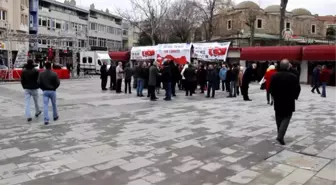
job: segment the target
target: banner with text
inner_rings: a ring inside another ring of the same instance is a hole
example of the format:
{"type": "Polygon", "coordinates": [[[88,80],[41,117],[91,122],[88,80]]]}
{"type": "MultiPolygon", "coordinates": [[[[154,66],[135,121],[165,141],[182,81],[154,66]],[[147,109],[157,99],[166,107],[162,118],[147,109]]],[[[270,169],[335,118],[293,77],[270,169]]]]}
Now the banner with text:
{"type": "Polygon", "coordinates": [[[214,43],[193,43],[194,50],[193,51],[193,58],[195,58],[201,60],[209,61],[210,60],[221,60],[226,61],[227,56],[230,44],[232,43],[230,42],[221,42],[223,43],[216,42],[212,42],[214,43]]]}
{"type": "Polygon", "coordinates": [[[157,47],[157,61],[161,64],[165,59],[172,60],[176,63],[178,64],[182,64],[183,65],[189,62],[190,62],[191,54],[191,48],[192,44],[186,43],[176,43],[174,44],[159,44],[157,47]]]}
{"type": "Polygon", "coordinates": [[[132,47],[131,52],[131,60],[146,60],[155,59],[156,49],[157,46],[143,46],[139,47],[132,47]]]}

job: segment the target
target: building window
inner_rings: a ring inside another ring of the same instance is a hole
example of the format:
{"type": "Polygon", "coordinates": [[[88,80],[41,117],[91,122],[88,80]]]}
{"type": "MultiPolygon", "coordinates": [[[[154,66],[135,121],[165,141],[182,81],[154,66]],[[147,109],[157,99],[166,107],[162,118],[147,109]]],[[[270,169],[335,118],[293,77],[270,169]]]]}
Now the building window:
{"type": "Polygon", "coordinates": [[[49,29],[51,24],[50,23],[50,19],[49,18],[45,18],[47,19],[47,26],[49,29]]]}
{"type": "Polygon", "coordinates": [[[291,23],[290,22],[286,22],[286,28],[285,26],[286,30],[290,30],[291,28],[291,23]]]}
{"type": "Polygon", "coordinates": [[[31,14],[30,17],[29,22],[30,26],[33,26],[33,16],[31,14]]]}
{"type": "Polygon", "coordinates": [[[92,63],[93,59],[92,61],[92,57],[88,57],[88,63],[92,63]]]}
{"type": "Polygon", "coordinates": [[[42,20],[41,16],[39,16],[38,21],[39,26],[42,26],[42,20]]]}
{"type": "Polygon", "coordinates": [[[61,21],[59,20],[55,20],[56,24],[56,29],[61,29],[62,27],[61,21]]]}
{"type": "Polygon", "coordinates": [[[232,29],[232,20],[228,20],[227,23],[227,29],[230,30],[232,29]]]}
{"type": "Polygon", "coordinates": [[[7,18],[7,11],[3,10],[0,10],[0,16],[1,16],[0,20],[6,20],[7,18]]]}
{"type": "Polygon", "coordinates": [[[257,19],[257,23],[256,27],[259,29],[262,29],[263,27],[263,23],[262,19],[257,19]]]}
{"type": "Polygon", "coordinates": [[[92,30],[96,30],[97,24],[95,23],[91,23],[90,26],[91,31],[92,30]]]}
{"type": "Polygon", "coordinates": [[[29,20],[28,19],[28,15],[25,15],[24,21],[25,21],[24,25],[28,25],[29,20]]]}
{"type": "Polygon", "coordinates": [[[316,25],[311,25],[311,32],[312,34],[316,34],[316,25]]]}

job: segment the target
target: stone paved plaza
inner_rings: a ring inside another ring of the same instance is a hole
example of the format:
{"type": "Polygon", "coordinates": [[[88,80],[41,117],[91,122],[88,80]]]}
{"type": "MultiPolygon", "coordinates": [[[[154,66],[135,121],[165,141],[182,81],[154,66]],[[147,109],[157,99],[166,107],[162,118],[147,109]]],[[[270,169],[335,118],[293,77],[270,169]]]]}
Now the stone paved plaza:
{"type": "Polygon", "coordinates": [[[286,136],[287,146],[280,146],[274,140],[276,136],[276,127],[273,108],[267,105],[265,92],[260,90],[257,85],[251,85],[250,96],[254,101],[245,103],[241,97],[229,100],[226,93],[218,92],[215,99],[206,99],[200,94],[190,97],[185,97],[183,92],[179,92],[177,98],[170,102],[163,101],[163,90],[159,96],[161,101],[151,102],[144,98],[137,98],[134,94],[116,94],[112,92],[101,92],[99,78],[62,81],[58,94],[58,105],[60,120],[47,126],[43,126],[43,116],[28,124],[23,115],[23,91],[20,84],[0,84],[0,185],[116,185],[238,185],[242,184],[253,185],[336,185],[336,154],[335,87],[328,88],[328,97],[324,99],[310,92],[309,86],[302,86],[301,96],[297,102],[297,108],[286,136]]]}

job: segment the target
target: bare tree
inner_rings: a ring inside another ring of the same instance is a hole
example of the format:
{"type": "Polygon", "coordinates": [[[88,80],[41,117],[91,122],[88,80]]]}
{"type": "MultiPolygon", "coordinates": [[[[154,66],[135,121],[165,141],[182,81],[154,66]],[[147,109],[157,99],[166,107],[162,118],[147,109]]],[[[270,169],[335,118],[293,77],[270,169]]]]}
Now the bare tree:
{"type": "Polygon", "coordinates": [[[249,42],[250,46],[254,46],[255,29],[256,19],[257,21],[257,16],[259,12],[259,9],[251,8],[247,9],[246,9],[244,13],[245,14],[246,22],[245,24],[249,27],[250,31],[250,38],[249,42]]]}
{"type": "Polygon", "coordinates": [[[129,10],[125,10],[117,9],[117,13],[124,19],[129,22],[133,26],[137,27],[138,28],[149,36],[152,42],[152,45],[155,45],[155,34],[158,30],[168,10],[168,8],[169,0],[130,0],[132,7],[133,8],[129,10]]]}
{"type": "Polygon", "coordinates": [[[173,3],[170,7],[167,16],[166,23],[170,26],[172,35],[177,37],[181,42],[185,42],[189,40],[193,31],[195,31],[196,27],[202,22],[200,20],[201,18],[199,9],[195,9],[194,4],[194,2],[189,0],[181,0],[173,3]]]}
{"type": "Polygon", "coordinates": [[[218,25],[218,21],[215,20],[215,17],[218,12],[223,9],[233,7],[234,3],[233,0],[194,0],[194,6],[200,10],[201,12],[203,24],[202,23],[204,30],[205,34],[205,38],[206,42],[211,40],[214,33],[214,31],[218,25]]]}
{"type": "Polygon", "coordinates": [[[280,25],[279,36],[280,46],[283,42],[283,38],[282,33],[284,29],[284,25],[286,14],[286,9],[288,2],[288,0],[281,0],[280,7],[280,25]]]}

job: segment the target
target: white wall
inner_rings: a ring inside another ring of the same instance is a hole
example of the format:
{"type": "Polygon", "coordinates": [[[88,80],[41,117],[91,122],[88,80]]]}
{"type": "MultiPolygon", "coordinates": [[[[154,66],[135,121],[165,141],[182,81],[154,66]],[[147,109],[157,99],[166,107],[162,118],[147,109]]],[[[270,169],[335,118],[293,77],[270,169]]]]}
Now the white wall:
{"type": "Polygon", "coordinates": [[[308,83],[308,62],[306,61],[302,61],[300,66],[301,68],[300,79],[300,83],[308,83]]]}

